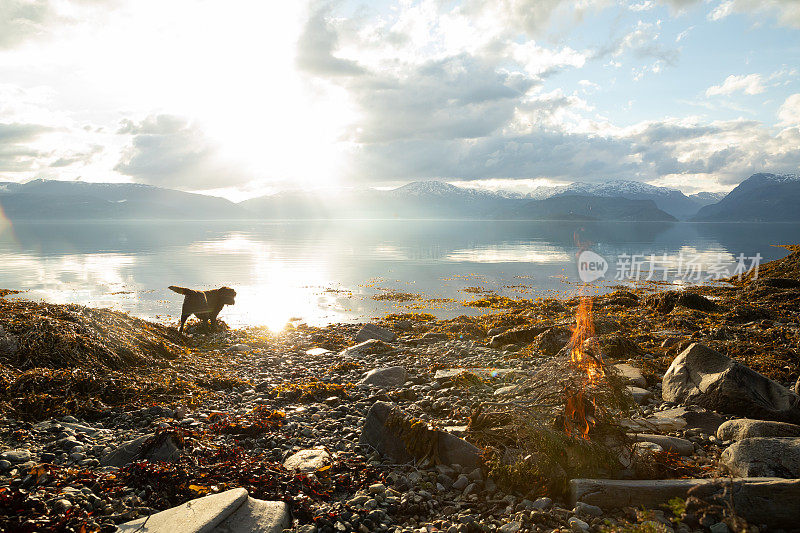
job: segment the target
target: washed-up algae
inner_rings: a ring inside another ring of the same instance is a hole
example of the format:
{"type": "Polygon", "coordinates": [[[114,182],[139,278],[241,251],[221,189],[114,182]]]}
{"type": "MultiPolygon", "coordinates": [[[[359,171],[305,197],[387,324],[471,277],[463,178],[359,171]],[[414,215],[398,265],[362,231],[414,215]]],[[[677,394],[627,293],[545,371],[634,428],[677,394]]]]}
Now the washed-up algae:
{"type": "Polygon", "coordinates": [[[0,403],[8,414],[21,418],[38,420],[53,416],[69,414],[93,418],[115,407],[133,408],[178,401],[191,406],[211,394],[212,389],[234,386],[228,376],[214,378],[224,366],[224,361],[215,366],[211,356],[197,357],[197,341],[187,339],[172,328],[106,309],[96,309],[75,305],[61,305],[15,300],[0,299],[0,330],[3,334],[5,348],[0,351],[0,403]]]}

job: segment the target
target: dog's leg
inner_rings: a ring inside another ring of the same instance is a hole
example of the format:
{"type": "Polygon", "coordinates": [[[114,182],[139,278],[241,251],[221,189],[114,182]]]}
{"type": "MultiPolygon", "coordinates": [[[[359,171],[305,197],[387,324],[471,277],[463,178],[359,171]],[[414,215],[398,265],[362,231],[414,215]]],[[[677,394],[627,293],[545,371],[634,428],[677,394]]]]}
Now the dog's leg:
{"type": "Polygon", "coordinates": [[[179,332],[180,333],[184,332],[183,331],[185,322],[187,321],[190,315],[188,314],[182,314],[180,323],[179,332]]]}

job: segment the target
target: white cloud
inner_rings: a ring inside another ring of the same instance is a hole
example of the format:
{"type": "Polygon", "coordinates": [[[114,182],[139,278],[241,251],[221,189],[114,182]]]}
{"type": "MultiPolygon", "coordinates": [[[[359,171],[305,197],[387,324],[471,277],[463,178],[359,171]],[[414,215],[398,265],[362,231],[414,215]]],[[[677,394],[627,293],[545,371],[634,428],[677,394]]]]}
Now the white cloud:
{"type": "Polygon", "coordinates": [[[789,96],[781,106],[778,112],[778,117],[780,121],[780,125],[787,126],[800,126],[800,92],[789,96]]]}
{"type": "Polygon", "coordinates": [[[796,0],[723,0],[712,9],[708,15],[709,20],[716,21],[720,21],[734,13],[743,13],[751,16],[758,15],[762,13],[768,13],[776,17],[780,24],[786,26],[800,28],[800,3],[796,0]]]}
{"type": "Polygon", "coordinates": [[[237,165],[225,160],[221,155],[219,149],[204,133],[198,126],[179,117],[163,115],[149,116],[139,122],[124,119],[118,132],[121,135],[131,136],[130,143],[123,151],[115,170],[121,173],[135,178],[138,182],[173,188],[203,190],[215,188],[223,183],[232,186],[249,181],[250,177],[242,173],[237,165]]]}
{"type": "Polygon", "coordinates": [[[748,95],[753,95],[763,93],[765,89],[761,75],[757,74],[751,74],[747,75],[729,75],[722,84],[709,87],[705,92],[706,96],[727,95],[737,92],[742,92],[748,95]]]}

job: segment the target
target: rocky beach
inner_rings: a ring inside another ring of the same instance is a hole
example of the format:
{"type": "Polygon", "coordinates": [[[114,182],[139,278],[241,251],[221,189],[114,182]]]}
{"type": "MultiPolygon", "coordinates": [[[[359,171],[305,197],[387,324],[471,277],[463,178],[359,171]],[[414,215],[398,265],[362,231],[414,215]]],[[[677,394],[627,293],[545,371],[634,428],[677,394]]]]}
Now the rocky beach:
{"type": "Polygon", "coordinates": [[[423,313],[396,313],[367,324],[299,325],[275,332],[260,328],[231,329],[222,324],[213,329],[191,321],[186,332],[109,310],[0,298],[0,531],[161,531],[434,532],[655,532],[800,531],[800,246],[788,246],[789,256],[762,266],[758,275],[676,291],[669,287],[621,288],[604,296],[512,300],[482,293],[471,305],[492,309],[492,313],[441,320],[423,313]]]}

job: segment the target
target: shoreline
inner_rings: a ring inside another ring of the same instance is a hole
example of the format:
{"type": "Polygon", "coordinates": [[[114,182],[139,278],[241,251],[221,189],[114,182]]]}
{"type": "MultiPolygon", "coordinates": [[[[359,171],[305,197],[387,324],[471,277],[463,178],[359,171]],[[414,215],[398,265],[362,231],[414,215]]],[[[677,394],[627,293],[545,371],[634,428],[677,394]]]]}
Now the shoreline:
{"type": "MultiPolygon", "coordinates": [[[[357,341],[362,325],[297,326],[277,333],[258,328],[208,330],[194,323],[183,337],[173,328],[108,310],[0,299],[0,371],[4,417],[0,422],[0,449],[5,450],[0,469],[0,485],[18,506],[33,497],[42,502],[18,517],[0,502],[0,522],[21,529],[23,520],[37,520],[41,530],[67,531],[66,526],[109,532],[118,524],[210,494],[244,486],[254,498],[285,501],[293,513],[295,531],[414,531],[421,527],[454,532],[491,531],[513,523],[507,531],[553,531],[582,520],[590,531],[602,531],[606,520],[619,524],[647,521],[622,510],[604,509],[596,516],[573,510],[567,493],[532,483],[519,485],[502,473],[517,462],[489,461],[478,469],[456,464],[400,464],[360,444],[371,407],[384,401],[407,414],[488,449],[502,449],[469,427],[478,407],[525,396],[526,378],[557,362],[574,326],[580,299],[491,300],[487,303],[501,307],[481,316],[461,316],[441,321],[423,313],[394,313],[375,321],[373,340],[357,341]],[[148,460],[112,466],[106,460],[122,443],[143,438],[152,446],[176,452],[166,464],[148,460]],[[325,447],[330,470],[294,474],[283,462],[298,451],[325,447]],[[380,385],[364,376],[402,367],[402,376],[380,385]]],[[[608,364],[627,364],[639,368],[640,403],[631,417],[653,417],[677,406],[662,399],[662,377],[677,355],[696,342],[717,350],[787,387],[800,375],[800,311],[800,248],[794,247],[788,257],[763,266],[761,278],[726,287],[694,287],[681,291],[620,290],[592,298],[595,341],[608,364]]],[[[659,475],[681,471],[704,478],[724,475],[721,454],[730,444],[707,431],[667,428],[662,436],[689,442],[691,452],[677,465],[659,460],[659,475]]]]}

